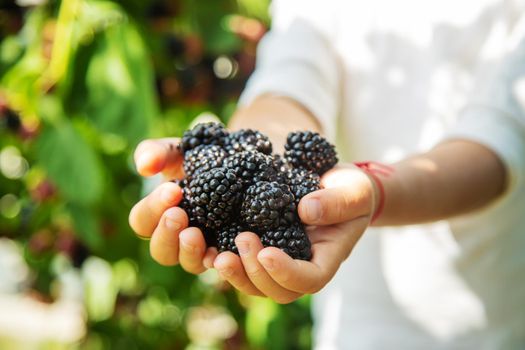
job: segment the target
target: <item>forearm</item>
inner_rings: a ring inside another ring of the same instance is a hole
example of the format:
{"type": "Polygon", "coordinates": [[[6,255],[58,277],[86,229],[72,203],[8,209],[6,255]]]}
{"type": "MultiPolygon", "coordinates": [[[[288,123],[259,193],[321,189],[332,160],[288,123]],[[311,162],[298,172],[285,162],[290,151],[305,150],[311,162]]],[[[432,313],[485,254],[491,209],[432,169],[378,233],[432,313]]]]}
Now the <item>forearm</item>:
{"type": "Polygon", "coordinates": [[[482,145],[464,140],[455,140],[443,143],[426,153],[409,158],[393,165],[394,171],[390,176],[379,176],[383,184],[385,193],[384,211],[374,223],[377,226],[414,224],[439,220],[466,213],[484,207],[505,191],[505,169],[499,158],[491,151],[482,145]]]}
{"type": "Polygon", "coordinates": [[[302,130],[308,130],[321,132],[321,126],[312,114],[298,103],[289,98],[270,95],[263,95],[255,100],[248,106],[238,110],[232,117],[227,126],[232,130],[247,128],[258,130],[267,135],[272,141],[275,152],[282,152],[288,132],[302,130]]]}

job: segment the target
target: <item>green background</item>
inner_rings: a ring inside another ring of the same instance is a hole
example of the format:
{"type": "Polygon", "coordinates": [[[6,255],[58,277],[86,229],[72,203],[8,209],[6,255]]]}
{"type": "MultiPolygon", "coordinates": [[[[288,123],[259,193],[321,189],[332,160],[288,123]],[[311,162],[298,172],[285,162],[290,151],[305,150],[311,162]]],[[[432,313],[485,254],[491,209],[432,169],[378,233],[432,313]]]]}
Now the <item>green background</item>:
{"type": "Polygon", "coordinates": [[[78,339],[63,342],[52,335],[28,346],[23,339],[0,330],[0,348],[160,349],[308,349],[311,345],[311,323],[308,297],[284,307],[265,299],[240,295],[211,271],[198,276],[188,274],[178,267],[168,268],[158,265],[150,258],[147,243],[136,238],[129,227],[127,219],[130,208],[145,192],[145,182],[137,175],[132,162],[132,151],[139,141],[148,137],[179,136],[197,117],[212,114],[226,122],[235,109],[237,99],[254,67],[256,44],[269,25],[267,0],[212,1],[172,0],[160,1],[52,0],[46,1],[0,1],[0,243],[14,248],[29,269],[29,278],[10,295],[24,296],[48,306],[63,302],[68,284],[80,286],[82,292],[74,300],[82,306],[86,330],[78,339]],[[75,276],[72,283],[65,276],[75,276]]]}

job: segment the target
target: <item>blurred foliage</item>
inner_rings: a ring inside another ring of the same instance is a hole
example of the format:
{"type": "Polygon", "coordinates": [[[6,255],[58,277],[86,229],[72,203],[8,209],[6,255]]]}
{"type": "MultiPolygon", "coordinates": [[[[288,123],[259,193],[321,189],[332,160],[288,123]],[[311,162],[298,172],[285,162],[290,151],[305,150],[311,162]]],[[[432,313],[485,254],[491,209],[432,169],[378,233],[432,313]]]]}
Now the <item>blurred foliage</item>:
{"type": "Polygon", "coordinates": [[[267,300],[239,295],[211,271],[199,276],[189,275],[179,268],[168,268],[157,265],[149,256],[147,244],[137,239],[128,227],[127,218],[130,208],[142,195],[143,180],[135,173],[131,158],[133,149],[140,140],[149,137],[180,136],[196,116],[205,112],[217,115],[225,122],[234,110],[237,98],[254,66],[256,44],[268,26],[267,0],[221,0],[209,1],[175,0],[140,1],[126,0],[33,0],[29,1],[0,1],[0,236],[18,242],[33,273],[27,293],[51,303],[61,296],[55,287],[64,271],[74,271],[80,278],[83,289],[83,302],[87,316],[87,335],[74,347],[90,349],[306,349],[310,347],[309,299],[305,298],[291,305],[281,306],[267,300]]]}

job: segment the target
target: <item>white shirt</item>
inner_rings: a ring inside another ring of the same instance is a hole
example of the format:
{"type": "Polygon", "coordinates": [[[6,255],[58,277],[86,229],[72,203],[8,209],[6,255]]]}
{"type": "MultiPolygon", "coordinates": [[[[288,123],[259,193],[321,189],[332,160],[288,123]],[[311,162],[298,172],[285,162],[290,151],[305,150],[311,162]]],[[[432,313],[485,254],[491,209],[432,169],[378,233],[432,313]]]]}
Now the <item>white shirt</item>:
{"type": "Polygon", "coordinates": [[[272,2],[273,26],[259,46],[257,67],[241,99],[241,104],[247,104],[260,94],[271,93],[292,97],[309,109],[321,122],[328,137],[333,140],[343,161],[373,160],[393,162],[413,153],[425,151],[446,138],[464,138],[486,145],[499,156],[507,168],[509,187],[504,196],[488,207],[471,214],[432,224],[400,227],[369,228],[334,278],[314,299],[315,349],[525,349],[525,112],[525,31],[524,0],[442,0],[438,1],[396,0],[338,1],[282,0],[272,2]]]}

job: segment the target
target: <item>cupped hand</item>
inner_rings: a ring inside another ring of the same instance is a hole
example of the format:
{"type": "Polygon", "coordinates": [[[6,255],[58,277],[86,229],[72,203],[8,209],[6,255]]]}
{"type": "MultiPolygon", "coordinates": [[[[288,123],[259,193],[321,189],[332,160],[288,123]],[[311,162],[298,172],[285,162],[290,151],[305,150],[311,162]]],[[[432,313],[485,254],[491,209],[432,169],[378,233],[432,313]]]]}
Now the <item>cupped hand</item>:
{"type": "MultiPolygon", "coordinates": [[[[176,207],[182,199],[182,189],[176,184],[172,182],[164,182],[134,206],[129,214],[129,224],[139,237],[149,239],[150,253],[154,260],[163,265],[169,266],[180,264],[186,271],[197,274],[202,272],[211,265],[218,251],[214,248],[207,248],[202,232],[197,228],[188,226],[188,218],[185,212],[180,208],[176,207]]],[[[184,176],[182,167],[183,157],[177,147],[180,139],[174,138],[151,140],[142,141],[137,147],[134,156],[137,171],[144,176],[151,176],[161,172],[167,180],[179,179],[184,176]]]]}
{"type": "Polygon", "coordinates": [[[301,220],[309,226],[307,230],[312,246],[313,257],[310,261],[294,260],[277,248],[271,247],[264,248],[256,234],[249,232],[242,232],[235,240],[240,256],[227,252],[219,254],[214,261],[214,266],[221,276],[242,292],[252,295],[267,296],[279,303],[290,303],[305,294],[315,293],[324,287],[333,277],[341,264],[349,255],[368,225],[375,208],[375,191],[371,179],[357,167],[349,165],[336,168],[324,175],[322,179],[323,189],[309,194],[302,199],[298,209],[301,220]]]}

